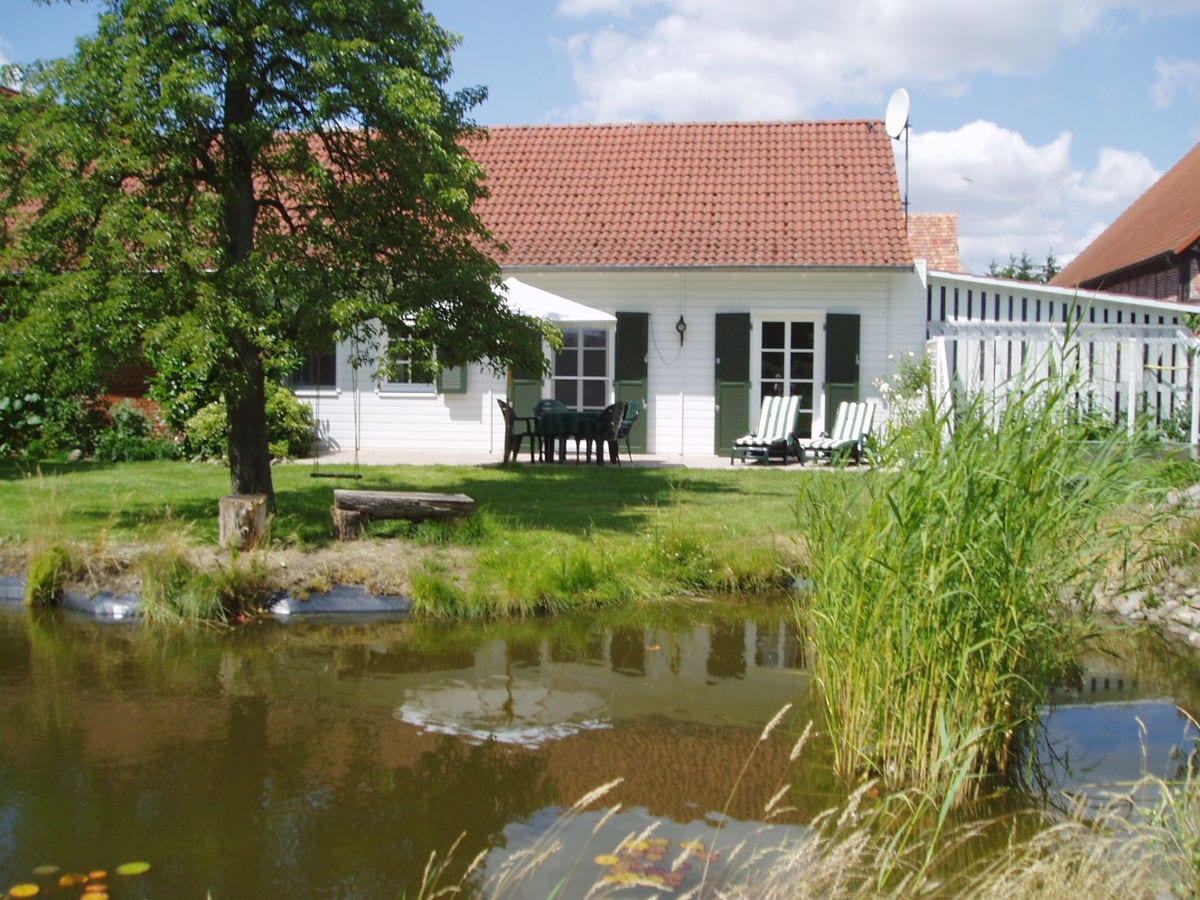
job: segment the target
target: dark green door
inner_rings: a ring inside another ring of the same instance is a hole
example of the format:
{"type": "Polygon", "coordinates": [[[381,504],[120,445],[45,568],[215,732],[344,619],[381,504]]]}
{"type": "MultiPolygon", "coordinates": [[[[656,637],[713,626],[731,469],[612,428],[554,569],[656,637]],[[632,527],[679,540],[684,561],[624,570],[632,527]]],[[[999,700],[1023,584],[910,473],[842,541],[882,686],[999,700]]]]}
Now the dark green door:
{"type": "Polygon", "coordinates": [[[826,429],[831,428],[840,402],[853,402],[859,400],[860,380],[860,316],[855,314],[828,314],[826,318],[825,377],[826,429]]]}
{"type": "Polygon", "coordinates": [[[648,359],[649,313],[617,313],[614,370],[614,392],[616,401],[637,402],[640,414],[629,434],[629,446],[632,451],[645,452],[647,448],[648,421],[648,359]]]}
{"type": "Polygon", "coordinates": [[[719,454],[729,453],[735,440],[750,430],[750,315],[746,313],[716,314],[715,370],[715,452],[719,454]]]}

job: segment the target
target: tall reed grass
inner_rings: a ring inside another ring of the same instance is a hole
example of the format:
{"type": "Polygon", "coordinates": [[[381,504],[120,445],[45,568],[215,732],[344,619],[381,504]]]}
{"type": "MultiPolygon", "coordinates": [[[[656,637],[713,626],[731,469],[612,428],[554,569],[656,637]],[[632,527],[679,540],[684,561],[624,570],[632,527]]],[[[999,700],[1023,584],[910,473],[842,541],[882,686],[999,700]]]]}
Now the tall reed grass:
{"type": "Polygon", "coordinates": [[[1070,385],[1041,381],[994,407],[981,398],[960,398],[954,409],[938,408],[931,397],[882,452],[882,476],[842,481],[839,495],[803,493],[799,503],[815,587],[801,611],[816,647],[815,671],[839,774],[850,781],[867,775],[881,779],[886,790],[914,786],[936,801],[943,819],[951,808],[978,795],[991,775],[1004,774],[1019,755],[1024,732],[1035,724],[1050,681],[1070,657],[1078,628],[1065,600],[1084,602],[1125,538],[1121,528],[1107,526],[1105,516],[1133,492],[1131,455],[1121,443],[1082,443],[1070,427],[1070,385]]]}

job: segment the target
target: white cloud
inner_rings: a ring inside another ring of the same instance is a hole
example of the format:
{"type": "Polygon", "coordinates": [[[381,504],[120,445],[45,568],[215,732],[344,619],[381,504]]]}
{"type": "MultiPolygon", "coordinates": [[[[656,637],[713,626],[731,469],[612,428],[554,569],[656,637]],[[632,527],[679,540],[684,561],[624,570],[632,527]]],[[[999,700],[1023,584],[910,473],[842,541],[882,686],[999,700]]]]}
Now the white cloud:
{"type": "Polygon", "coordinates": [[[1103,148],[1093,169],[1079,169],[1071,163],[1072,136],[1066,132],[1041,147],[1029,144],[1022,135],[987,121],[977,121],[951,132],[913,132],[910,142],[910,201],[912,211],[956,211],[959,218],[960,249],[963,260],[974,272],[985,272],[991,259],[1003,264],[1011,256],[1026,253],[1040,261],[1051,249],[1063,264],[1083,249],[1091,240],[1161,175],[1144,154],[1103,148]]]}
{"type": "MultiPolygon", "coordinates": [[[[1048,71],[1064,49],[1134,16],[1196,15],[1195,0],[929,0],[665,0],[559,0],[558,12],[577,21],[579,29],[566,43],[580,100],[561,117],[568,121],[803,119],[870,109],[881,115],[887,98],[897,84],[943,96],[963,96],[980,76],[1021,78],[1048,71]]],[[[1111,149],[1088,152],[1088,162],[1072,161],[1072,135],[1066,131],[1040,147],[992,122],[978,121],[951,132],[912,134],[911,209],[958,212],[963,259],[976,271],[1025,251],[1039,259],[1050,249],[1064,262],[1075,255],[1159,176],[1146,155],[1111,149]]],[[[1197,62],[1161,61],[1154,98],[1169,103],[1198,88],[1197,62]]]]}
{"type": "Polygon", "coordinates": [[[1155,64],[1156,81],[1151,88],[1151,97],[1156,107],[1162,109],[1171,107],[1180,93],[1187,96],[1197,93],[1197,84],[1200,80],[1200,60],[1156,59],[1155,64]]]}
{"type": "Polygon", "coordinates": [[[652,5],[658,0],[561,0],[557,10],[562,14],[573,17],[581,17],[595,15],[616,15],[626,17],[631,15],[637,7],[652,5]]]}
{"type": "MultiPolygon", "coordinates": [[[[567,43],[581,100],[572,118],[594,121],[695,118],[805,117],[824,107],[863,102],[881,103],[895,85],[928,86],[951,93],[963,91],[963,82],[980,73],[1003,75],[1045,70],[1061,46],[1081,40],[1113,8],[1130,5],[1131,0],[1064,0],[1050,5],[1041,0],[926,0],[918,5],[904,0],[843,0],[837,4],[816,0],[560,0],[559,13],[575,17],[605,17],[592,30],[579,32],[567,43]]],[[[1178,0],[1160,0],[1169,9],[1178,0]]]]}

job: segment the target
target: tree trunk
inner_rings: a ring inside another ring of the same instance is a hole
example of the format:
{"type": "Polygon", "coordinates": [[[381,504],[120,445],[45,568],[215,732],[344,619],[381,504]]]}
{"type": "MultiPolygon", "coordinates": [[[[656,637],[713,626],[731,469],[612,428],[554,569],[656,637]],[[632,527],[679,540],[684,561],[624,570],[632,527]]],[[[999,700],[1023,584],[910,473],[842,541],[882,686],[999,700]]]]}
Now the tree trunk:
{"type": "Polygon", "coordinates": [[[265,380],[261,363],[255,355],[247,359],[242,355],[242,377],[234,379],[227,396],[229,462],[231,471],[231,493],[236,494],[261,494],[266,496],[267,512],[273,514],[276,510],[266,420],[265,380]]]}

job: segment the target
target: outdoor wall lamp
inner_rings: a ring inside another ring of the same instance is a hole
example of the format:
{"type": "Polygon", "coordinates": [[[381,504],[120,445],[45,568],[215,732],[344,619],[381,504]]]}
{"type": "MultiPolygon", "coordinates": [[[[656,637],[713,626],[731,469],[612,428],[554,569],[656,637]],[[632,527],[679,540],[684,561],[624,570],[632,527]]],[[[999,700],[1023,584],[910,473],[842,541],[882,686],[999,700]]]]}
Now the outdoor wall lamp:
{"type": "Polygon", "coordinates": [[[682,315],[681,315],[676,323],[675,328],[679,336],[681,346],[683,345],[685,333],[687,329],[687,326],[682,315]]]}

